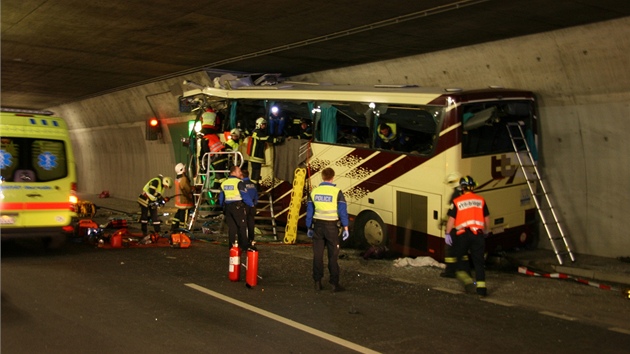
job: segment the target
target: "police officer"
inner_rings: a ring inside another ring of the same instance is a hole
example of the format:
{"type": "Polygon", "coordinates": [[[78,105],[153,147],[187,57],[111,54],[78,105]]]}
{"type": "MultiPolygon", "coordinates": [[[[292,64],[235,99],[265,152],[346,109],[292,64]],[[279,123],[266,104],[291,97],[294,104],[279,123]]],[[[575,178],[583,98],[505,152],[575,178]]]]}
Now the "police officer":
{"type": "Polygon", "coordinates": [[[194,205],[191,182],[185,172],[185,166],[183,163],[179,163],[174,167],[177,175],[175,182],[175,190],[174,203],[177,211],[171,221],[171,231],[177,230],[182,222],[186,223],[189,211],[194,205]]]}
{"type": "Polygon", "coordinates": [[[242,170],[242,180],[245,185],[248,194],[252,200],[253,206],[246,208],[247,216],[246,214],[247,233],[250,244],[254,241],[255,237],[255,224],[256,206],[258,202],[258,194],[256,184],[251,181],[249,177],[249,170],[242,170]]]}
{"type": "Polygon", "coordinates": [[[172,186],[173,182],[171,178],[160,175],[147,182],[137,200],[137,201],[141,208],[141,216],[140,218],[142,233],[144,237],[142,242],[146,241],[148,233],[148,221],[149,213],[150,211],[153,228],[157,234],[161,231],[161,222],[158,216],[157,211],[158,207],[161,206],[162,202],[168,202],[169,198],[163,196],[164,190],[169,188],[172,186]]]}
{"type": "Polygon", "coordinates": [[[220,205],[222,205],[224,210],[225,220],[228,226],[228,238],[231,245],[234,245],[237,240],[240,248],[245,252],[249,246],[249,241],[247,233],[246,219],[247,215],[246,211],[248,207],[254,207],[253,203],[241,178],[242,178],[242,172],[239,166],[233,166],[230,170],[230,174],[228,178],[221,183],[219,199],[220,205]]]}
{"type": "Polygon", "coordinates": [[[457,269],[456,276],[463,284],[467,293],[473,293],[475,288],[473,281],[469,274],[465,270],[463,257],[469,250],[472,260],[476,277],[476,294],[483,296],[487,296],[487,289],[485,279],[484,258],[485,238],[490,222],[488,208],[483,197],[478,195],[473,192],[476,184],[472,177],[466,176],[460,179],[460,184],[463,194],[454,199],[448,212],[449,218],[447,222],[446,230],[450,230],[450,234],[453,242],[453,251],[457,260],[457,269]]]}
{"type": "Polygon", "coordinates": [[[328,167],[321,171],[323,182],[312,191],[307,205],[306,224],[308,228],[307,236],[313,239],[313,276],[315,291],[322,290],[321,280],[324,275],[324,247],[328,252],[328,269],[330,273],[329,282],[332,286],[333,293],[345,290],[339,283],[339,275],[340,271],[338,263],[339,249],[339,238],[338,221],[343,228],[342,237],[344,241],[349,237],[347,205],[343,192],[332,183],[336,172],[328,167]]]}

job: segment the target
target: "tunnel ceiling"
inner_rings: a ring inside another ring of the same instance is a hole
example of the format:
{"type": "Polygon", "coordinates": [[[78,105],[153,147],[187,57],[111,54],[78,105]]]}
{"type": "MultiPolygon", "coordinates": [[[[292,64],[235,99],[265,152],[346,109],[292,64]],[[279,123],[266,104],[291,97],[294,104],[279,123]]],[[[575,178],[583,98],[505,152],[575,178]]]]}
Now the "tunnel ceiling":
{"type": "Polygon", "coordinates": [[[161,0],[144,1],[136,0],[2,0],[1,5],[1,90],[3,107],[42,109],[142,84],[212,68],[232,71],[281,73],[288,76],[437,51],[630,16],[630,1],[608,0],[492,0],[460,1],[448,0],[396,1],[368,0],[356,1],[320,0],[316,2],[288,0],[249,1],[245,0],[185,1],[161,0]]]}

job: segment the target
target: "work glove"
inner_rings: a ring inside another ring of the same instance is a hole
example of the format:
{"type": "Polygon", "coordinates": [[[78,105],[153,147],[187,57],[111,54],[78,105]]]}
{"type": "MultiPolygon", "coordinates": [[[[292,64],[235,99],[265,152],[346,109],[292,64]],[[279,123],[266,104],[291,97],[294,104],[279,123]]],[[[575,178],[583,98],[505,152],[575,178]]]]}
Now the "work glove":
{"type": "Polygon", "coordinates": [[[308,229],[307,234],[307,235],[309,238],[313,238],[314,234],[314,230],[312,229],[308,229]]]}
{"type": "Polygon", "coordinates": [[[345,241],[349,238],[349,231],[344,229],[342,233],[342,240],[345,241]]]}
{"type": "Polygon", "coordinates": [[[450,246],[452,246],[452,238],[450,234],[448,233],[446,233],[445,236],[445,243],[450,246]]]}

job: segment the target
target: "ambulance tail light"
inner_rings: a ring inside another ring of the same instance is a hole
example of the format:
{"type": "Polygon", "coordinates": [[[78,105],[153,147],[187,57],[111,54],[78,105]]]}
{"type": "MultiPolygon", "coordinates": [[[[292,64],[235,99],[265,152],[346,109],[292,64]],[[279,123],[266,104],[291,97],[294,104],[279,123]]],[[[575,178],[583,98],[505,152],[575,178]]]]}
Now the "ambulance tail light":
{"type": "Polygon", "coordinates": [[[69,199],[70,204],[71,202],[70,209],[74,211],[75,209],[75,207],[78,202],[78,198],[76,194],[77,186],[76,182],[73,182],[71,185],[69,199]]]}

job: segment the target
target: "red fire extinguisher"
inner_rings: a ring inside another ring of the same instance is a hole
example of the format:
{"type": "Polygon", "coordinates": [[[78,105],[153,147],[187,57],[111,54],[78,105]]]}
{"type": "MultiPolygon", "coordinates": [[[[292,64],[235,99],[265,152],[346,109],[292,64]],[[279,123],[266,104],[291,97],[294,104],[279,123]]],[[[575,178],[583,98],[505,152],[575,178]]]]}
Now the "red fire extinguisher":
{"type": "Polygon", "coordinates": [[[229,256],[229,280],[233,282],[239,281],[240,277],[240,257],[241,251],[238,245],[238,241],[236,241],[230,249],[229,256]]]}
{"type": "Polygon", "coordinates": [[[257,285],[258,271],[258,252],[256,247],[252,246],[248,248],[247,253],[246,282],[246,286],[249,288],[255,287],[257,285]]]}

